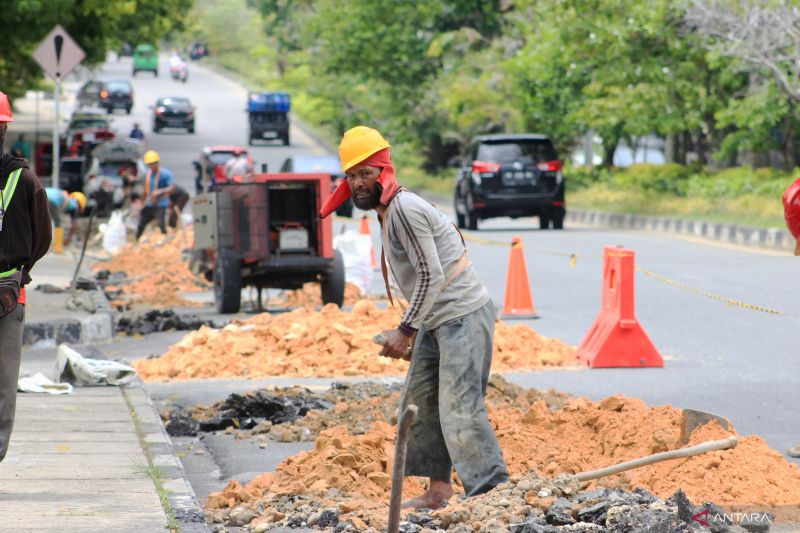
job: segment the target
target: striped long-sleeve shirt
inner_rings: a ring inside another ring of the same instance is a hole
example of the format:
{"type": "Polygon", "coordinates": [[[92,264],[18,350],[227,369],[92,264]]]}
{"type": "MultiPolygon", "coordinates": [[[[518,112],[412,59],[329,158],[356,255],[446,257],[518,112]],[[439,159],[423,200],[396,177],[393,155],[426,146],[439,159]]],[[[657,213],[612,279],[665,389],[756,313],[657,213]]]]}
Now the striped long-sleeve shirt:
{"type": "Polygon", "coordinates": [[[401,322],[401,330],[408,332],[418,329],[421,325],[430,330],[444,323],[464,316],[486,304],[490,298],[488,291],[480,280],[474,267],[470,265],[445,286],[445,275],[459,262],[464,252],[464,245],[458,232],[450,219],[429,203],[410,191],[401,190],[389,204],[382,232],[383,247],[389,270],[395,279],[402,294],[409,304],[401,322]]]}

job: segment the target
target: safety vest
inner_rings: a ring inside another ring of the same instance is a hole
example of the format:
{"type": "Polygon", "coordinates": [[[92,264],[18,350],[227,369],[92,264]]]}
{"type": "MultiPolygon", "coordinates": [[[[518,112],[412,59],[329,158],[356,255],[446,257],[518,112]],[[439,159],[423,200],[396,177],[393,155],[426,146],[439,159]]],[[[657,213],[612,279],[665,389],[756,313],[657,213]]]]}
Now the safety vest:
{"type": "MultiPolygon", "coordinates": [[[[8,178],[6,185],[0,194],[0,231],[2,231],[3,219],[13,197],[23,169],[21,168],[11,173],[8,178]]],[[[4,278],[12,275],[18,272],[19,268],[13,268],[4,272],[0,272],[0,278],[4,278]]],[[[17,303],[24,304],[26,300],[26,294],[25,289],[23,286],[20,290],[20,294],[17,303]]]]}
{"type": "MultiPolygon", "coordinates": [[[[15,192],[21,174],[23,169],[21,168],[12,172],[9,176],[6,185],[0,194],[0,231],[2,231],[3,219],[6,212],[15,192]]],[[[18,268],[13,268],[4,272],[0,272],[0,278],[9,276],[17,272],[18,268]]]]}

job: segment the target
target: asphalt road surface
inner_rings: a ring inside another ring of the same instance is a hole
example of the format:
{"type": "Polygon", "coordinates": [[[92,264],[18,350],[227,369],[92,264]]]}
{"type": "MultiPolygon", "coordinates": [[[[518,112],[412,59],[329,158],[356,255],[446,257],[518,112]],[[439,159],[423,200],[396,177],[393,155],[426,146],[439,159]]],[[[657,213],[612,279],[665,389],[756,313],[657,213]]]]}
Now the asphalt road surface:
{"type": "MultiPolygon", "coordinates": [[[[637,265],[672,281],[661,280],[639,273],[635,274],[637,317],[665,359],[664,369],[618,369],[527,372],[509,376],[517,384],[541,388],[554,388],[595,399],[618,393],[640,397],[650,405],[666,404],[703,410],[731,418],[740,434],[759,434],[780,452],[800,440],[800,348],[800,301],[797,296],[800,260],[785,254],[759,252],[639,232],[604,231],[573,227],[560,231],[538,231],[536,221],[499,219],[482,223],[480,232],[467,232],[469,253],[499,309],[503,305],[510,239],[517,234],[523,239],[528,272],[539,319],[527,322],[545,336],[558,337],[571,344],[580,343],[600,309],[602,252],[605,245],[621,245],[635,250],[637,265]],[[721,301],[708,295],[782,312],[774,314],[721,301]]],[[[137,100],[131,116],[116,115],[116,127],[127,133],[135,120],[142,124],[148,145],[161,153],[163,164],[172,170],[179,184],[193,192],[194,174],[192,163],[206,144],[246,144],[245,91],[234,82],[191,63],[188,84],[171,81],[164,59],[159,79],[145,72],[133,80],[137,100]],[[179,132],[152,134],[150,109],[158,96],[188,95],[197,107],[197,134],[179,132]]],[[[184,393],[195,401],[222,398],[232,389],[245,390],[256,384],[230,379],[228,385],[219,382],[150,386],[153,397],[177,399],[184,393]]],[[[324,152],[296,123],[292,129],[292,146],[285,147],[276,142],[250,149],[258,163],[267,163],[274,171],[289,154],[324,152]]],[[[214,444],[218,465],[223,465],[222,479],[258,469],[258,465],[241,465],[230,459],[242,450],[214,444]]],[[[106,64],[96,75],[130,78],[130,58],[106,64]]],[[[139,340],[141,349],[129,353],[152,354],[164,349],[173,336],[139,340]]],[[[288,385],[290,380],[271,380],[288,385]]],[[[198,471],[213,467],[199,465],[198,471]]]]}

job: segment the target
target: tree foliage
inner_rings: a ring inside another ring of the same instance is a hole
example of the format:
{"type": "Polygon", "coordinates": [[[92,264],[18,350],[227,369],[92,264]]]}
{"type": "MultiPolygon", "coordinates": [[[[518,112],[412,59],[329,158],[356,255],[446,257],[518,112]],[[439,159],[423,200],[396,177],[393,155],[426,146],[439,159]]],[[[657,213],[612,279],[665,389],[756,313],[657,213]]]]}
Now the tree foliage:
{"type": "Polygon", "coordinates": [[[30,56],[40,41],[59,23],[86,53],[85,65],[96,65],[104,60],[106,52],[122,43],[156,42],[170,32],[182,28],[184,18],[192,6],[192,0],[15,0],[3,3],[2,34],[0,41],[0,70],[1,90],[12,97],[20,95],[33,86],[43,77],[42,69],[30,56]]]}
{"type": "Polygon", "coordinates": [[[730,0],[473,0],[300,0],[197,0],[200,11],[206,10],[206,37],[215,38],[220,17],[207,16],[222,4],[233,10],[235,4],[260,16],[261,38],[249,39],[226,35],[227,45],[256,63],[241,67],[259,70],[251,76],[268,86],[293,90],[305,117],[338,133],[361,122],[381,128],[402,154],[419,153],[420,163],[430,169],[441,167],[477,133],[534,131],[550,135],[561,152],[571,151],[587,131],[601,137],[606,164],[611,164],[618,143],[635,144],[637,137],[654,134],[671,139],[677,161],[694,151],[700,161],[732,161],[743,151],[782,150],[786,155],[794,150],[798,121],[796,97],[785,86],[796,78],[795,28],[782,37],[771,35],[769,26],[782,16],[786,25],[800,16],[789,0],[734,2],[730,0]],[[734,30],[719,30],[709,20],[702,31],[696,15],[700,4],[723,12],[713,22],[731,25],[740,19],[752,21],[751,33],[766,43],[779,43],[782,78],[771,66],[731,52],[733,46],[725,40],[734,30]]]}

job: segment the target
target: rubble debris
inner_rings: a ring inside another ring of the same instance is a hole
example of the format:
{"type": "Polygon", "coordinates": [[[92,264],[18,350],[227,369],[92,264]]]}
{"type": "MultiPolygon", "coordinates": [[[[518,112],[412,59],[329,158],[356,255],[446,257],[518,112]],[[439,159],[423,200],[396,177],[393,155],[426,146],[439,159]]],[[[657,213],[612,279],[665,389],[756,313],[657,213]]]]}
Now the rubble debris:
{"type": "MultiPolygon", "coordinates": [[[[645,466],[579,486],[570,474],[606,466],[676,447],[680,436],[680,410],[667,406],[648,408],[641,400],[614,395],[599,402],[575,397],[564,402],[561,408],[549,409],[543,399],[536,399],[526,408],[489,405],[489,413],[513,480],[484,495],[466,500],[455,497],[445,509],[433,511],[430,529],[457,527],[451,531],[637,531],[660,526],[665,531],[686,531],[685,508],[680,513],[676,501],[665,500],[681,489],[690,501],[713,502],[726,508],[750,506],[786,519],[800,519],[800,470],[757,436],[740,437],[736,448],[645,466]]],[[[366,434],[352,435],[344,425],[321,431],[314,449],[286,459],[273,472],[262,474],[243,486],[232,481],[224,491],[210,495],[206,507],[210,519],[224,522],[225,511],[242,504],[260,513],[250,524],[286,525],[290,521],[306,521],[316,513],[332,508],[338,510],[340,523],[350,524],[354,532],[385,529],[394,447],[395,427],[377,420],[366,434]]],[[[689,446],[726,437],[732,433],[713,420],[692,432],[689,446]]],[[[424,479],[406,478],[403,497],[422,494],[424,479]]],[[[742,531],[731,526],[718,531],[742,531]]]]}
{"type": "Polygon", "coordinates": [[[199,429],[199,424],[189,411],[181,408],[177,408],[168,413],[168,417],[165,423],[165,429],[170,436],[196,436],[199,429]]]}
{"type": "Polygon", "coordinates": [[[165,236],[154,232],[145,236],[138,242],[127,244],[118,254],[107,260],[96,263],[92,268],[98,271],[98,280],[104,281],[106,291],[122,290],[123,296],[111,302],[114,307],[125,308],[132,304],[139,304],[154,308],[182,306],[197,306],[197,303],[181,297],[181,292],[194,292],[208,290],[212,285],[204,279],[195,275],[190,271],[182,253],[184,249],[190,247],[194,239],[190,228],[183,237],[179,232],[170,232],[165,236]],[[112,275],[116,272],[123,272],[127,275],[125,279],[112,275]]]}
{"type": "MultiPolygon", "coordinates": [[[[324,394],[317,394],[300,387],[266,389],[235,396],[274,398],[281,402],[305,406],[294,419],[284,421],[277,417],[270,418],[251,410],[228,412],[225,406],[230,399],[207,406],[195,406],[188,409],[199,422],[203,431],[203,423],[214,420],[247,417],[264,418],[251,428],[237,427],[247,438],[268,434],[275,440],[282,442],[311,441],[317,438],[322,431],[337,426],[345,426],[351,435],[364,435],[376,421],[395,423],[401,388],[401,383],[386,384],[371,382],[347,383],[335,382],[324,394]]],[[[543,399],[551,410],[560,407],[571,397],[567,394],[553,390],[542,392],[513,385],[498,375],[491,375],[487,391],[487,402],[490,406],[527,409],[534,400],[543,399]]],[[[165,423],[170,419],[170,412],[167,408],[162,415],[165,423]]]]}
{"type": "Polygon", "coordinates": [[[194,314],[179,314],[171,309],[155,309],[145,313],[141,313],[120,317],[116,325],[116,331],[131,336],[138,334],[143,335],[158,332],[174,330],[183,331],[193,331],[203,326],[212,327],[218,327],[213,321],[201,319],[194,314]]]}
{"type": "MultiPolygon", "coordinates": [[[[260,314],[243,321],[235,321],[220,330],[205,327],[186,336],[161,357],[136,362],[136,368],[144,381],[217,377],[244,377],[251,378],[276,375],[310,377],[386,375],[404,375],[408,362],[377,356],[380,349],[371,339],[378,332],[398,326],[399,318],[394,309],[379,309],[371,300],[359,300],[349,313],[333,305],[326,305],[319,311],[303,308],[279,315],[260,314]]],[[[543,337],[524,324],[510,325],[498,320],[495,329],[492,371],[499,372],[540,368],[578,366],[574,348],[559,340],[543,337]]]]}

